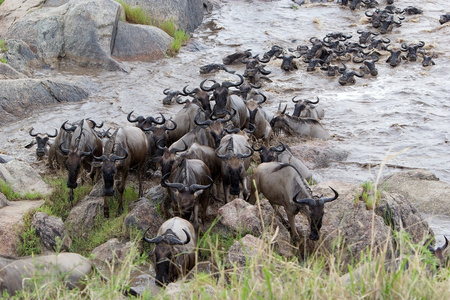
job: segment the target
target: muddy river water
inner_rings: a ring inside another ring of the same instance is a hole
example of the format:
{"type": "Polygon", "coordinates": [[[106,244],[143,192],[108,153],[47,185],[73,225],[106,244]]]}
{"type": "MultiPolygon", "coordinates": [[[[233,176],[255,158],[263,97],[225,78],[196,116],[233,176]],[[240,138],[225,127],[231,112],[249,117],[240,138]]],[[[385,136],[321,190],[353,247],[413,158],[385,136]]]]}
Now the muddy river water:
{"type": "MultiPolygon", "coordinates": [[[[356,84],[349,86],[341,86],[336,77],[327,77],[324,71],[306,72],[306,64],[300,60],[298,69],[288,73],[280,69],[281,60],[273,60],[265,67],[272,72],[268,77],[273,81],[263,83],[262,91],[268,96],[266,107],[275,112],[280,102],[288,104],[288,111],[293,111],[292,97],[296,95],[313,100],[317,96],[325,110],[324,126],[334,137],[326,143],[349,153],[346,161],[333,163],[326,169],[314,170],[325,180],[336,179],[355,182],[374,181],[379,171],[379,165],[386,155],[406,150],[388,162],[390,167],[384,167],[381,174],[386,175],[404,168],[423,168],[436,174],[442,181],[450,182],[450,73],[448,68],[450,60],[449,48],[450,24],[440,25],[439,16],[450,10],[447,0],[402,1],[394,1],[401,8],[411,5],[424,9],[422,15],[406,16],[401,26],[382,36],[391,39],[392,48],[399,48],[402,42],[411,43],[425,42],[424,48],[428,53],[436,52],[435,65],[426,68],[421,65],[421,58],[416,62],[402,61],[398,67],[392,68],[386,62],[389,52],[384,52],[378,64],[378,77],[367,75],[363,78],[356,78],[356,84]]],[[[182,48],[177,56],[152,63],[134,62],[124,62],[131,68],[130,72],[112,72],[88,71],[68,65],[62,65],[60,69],[36,72],[35,77],[65,78],[86,85],[92,91],[88,100],[77,103],[64,103],[38,110],[22,120],[4,127],[0,136],[0,149],[6,154],[30,162],[35,160],[33,152],[22,147],[30,140],[28,132],[32,125],[37,130],[52,132],[66,120],[74,121],[89,117],[95,120],[105,121],[106,126],[116,127],[129,124],[126,119],[126,114],[133,110],[138,115],[173,115],[180,109],[181,105],[162,106],[163,89],[180,89],[187,85],[191,88],[198,87],[200,82],[207,78],[219,80],[236,80],[235,76],[222,72],[206,75],[199,74],[199,67],[211,63],[221,63],[223,57],[238,50],[250,49],[253,54],[262,54],[276,44],[286,48],[294,48],[301,44],[311,46],[310,37],[323,38],[327,33],[340,32],[353,35],[352,41],[358,41],[357,29],[372,29],[364,13],[367,9],[353,10],[334,2],[297,6],[290,0],[276,1],[222,1],[220,8],[205,16],[203,24],[194,32],[188,45],[182,48]]],[[[232,65],[232,69],[243,75],[244,65],[232,65]]],[[[348,67],[358,69],[359,65],[348,63],[348,67]]]]}

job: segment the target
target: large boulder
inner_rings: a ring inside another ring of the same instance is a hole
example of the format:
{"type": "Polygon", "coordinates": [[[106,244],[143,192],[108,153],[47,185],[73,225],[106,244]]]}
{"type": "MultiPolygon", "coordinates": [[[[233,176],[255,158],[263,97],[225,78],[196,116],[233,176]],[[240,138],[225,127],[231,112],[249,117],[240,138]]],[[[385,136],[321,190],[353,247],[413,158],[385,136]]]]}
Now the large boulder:
{"type": "Polygon", "coordinates": [[[125,0],[125,2],[131,5],[138,5],[145,11],[149,13],[151,17],[157,21],[173,20],[177,27],[188,32],[192,32],[202,23],[203,19],[204,7],[203,0],[167,0],[163,1],[157,0],[125,0]]]}
{"type": "Polygon", "coordinates": [[[27,76],[19,72],[11,66],[9,64],[1,63],[0,64],[0,80],[11,79],[22,79],[27,78],[27,76]]]}
{"type": "Polygon", "coordinates": [[[18,79],[16,80],[2,80],[0,86],[0,95],[3,95],[0,99],[0,125],[23,118],[27,114],[40,107],[61,102],[72,102],[79,101],[88,97],[89,93],[83,88],[77,84],[62,80],[54,79],[50,80],[42,79],[38,80],[34,79],[18,79]]]}
{"type": "Polygon", "coordinates": [[[293,256],[293,248],[291,244],[291,237],[289,232],[277,218],[273,209],[267,200],[261,200],[260,205],[261,211],[257,205],[252,205],[242,199],[235,199],[220,208],[217,213],[220,218],[220,223],[225,226],[231,229],[236,233],[250,233],[256,236],[261,236],[268,233],[267,239],[272,239],[273,238],[274,248],[279,254],[289,258],[293,256]]]}
{"type": "Polygon", "coordinates": [[[156,236],[157,233],[160,226],[164,223],[164,219],[157,213],[154,206],[150,203],[148,199],[144,198],[139,199],[129,204],[129,209],[131,210],[125,218],[124,221],[124,226],[131,228],[136,228],[143,232],[144,232],[148,229],[147,236],[156,236]]]}
{"type": "Polygon", "coordinates": [[[36,212],[32,219],[32,227],[35,228],[36,233],[39,235],[41,242],[45,249],[49,251],[68,251],[70,248],[72,242],[70,238],[63,222],[60,218],[54,216],[50,216],[43,212],[36,212]]]}
{"type": "Polygon", "coordinates": [[[339,250],[340,258],[344,265],[355,259],[360,258],[360,254],[369,248],[376,252],[392,241],[393,230],[398,231],[406,229],[414,242],[422,242],[434,234],[427,224],[421,217],[408,200],[400,195],[391,194],[383,192],[377,208],[374,210],[368,209],[365,202],[361,200],[357,201],[357,197],[363,193],[362,185],[351,183],[346,183],[335,181],[331,181],[318,184],[312,187],[313,195],[326,195],[330,193],[329,185],[339,191],[339,198],[332,202],[325,204],[325,214],[323,218],[323,225],[320,232],[321,236],[321,243],[313,242],[304,237],[304,242],[299,250],[301,255],[309,255],[320,245],[319,250],[329,254],[339,250]]]}
{"type": "Polygon", "coordinates": [[[0,209],[0,255],[18,256],[19,233],[23,225],[23,219],[24,215],[32,209],[35,209],[41,206],[44,202],[44,200],[32,201],[26,200],[21,201],[9,201],[9,205],[4,207],[0,209]]]}
{"type": "MultiPolygon", "coordinates": [[[[7,49],[6,53],[4,53],[3,57],[7,62],[10,67],[23,74],[31,78],[33,71],[31,70],[43,67],[43,63],[37,54],[33,52],[28,44],[21,40],[10,39],[6,41],[7,49]]],[[[16,79],[15,77],[10,79],[16,79]]]]}
{"type": "Polygon", "coordinates": [[[27,163],[16,160],[13,160],[9,162],[4,164],[0,164],[0,179],[4,181],[7,185],[11,187],[12,191],[21,195],[28,193],[35,193],[39,194],[43,196],[47,196],[51,194],[52,190],[50,186],[45,183],[37,172],[29,165],[27,163]]]}
{"type": "Polygon", "coordinates": [[[0,209],[4,207],[9,205],[9,202],[3,193],[0,193],[0,209]]]}
{"type": "Polygon", "coordinates": [[[68,216],[65,221],[67,227],[71,234],[83,237],[87,236],[89,231],[95,224],[95,220],[99,212],[103,214],[103,197],[92,197],[88,196],[76,205],[70,212],[68,216]]]}
{"type": "Polygon", "coordinates": [[[29,13],[12,24],[5,35],[6,39],[15,39],[24,41],[30,48],[43,62],[51,67],[57,67],[61,58],[67,58],[82,66],[103,68],[109,70],[125,70],[122,65],[111,57],[118,23],[123,14],[123,7],[115,1],[109,0],[73,0],[61,6],[43,8],[29,13]]]}
{"type": "Polygon", "coordinates": [[[42,4],[42,0],[23,0],[19,1],[13,0],[5,0],[0,6],[0,37],[4,37],[8,28],[17,20],[21,18],[28,13],[34,10],[42,4]]]}
{"type": "Polygon", "coordinates": [[[415,207],[419,212],[429,214],[450,216],[450,200],[448,196],[450,193],[450,184],[441,181],[435,175],[428,171],[417,169],[395,173],[384,178],[380,184],[385,189],[391,193],[396,193],[404,195],[415,207]]]}
{"type": "Polygon", "coordinates": [[[168,49],[173,42],[173,38],[169,36],[166,32],[156,27],[152,26],[128,24],[129,23],[119,22],[112,56],[120,60],[131,61],[135,60],[144,61],[154,61],[158,59],[164,58],[168,49]]]}

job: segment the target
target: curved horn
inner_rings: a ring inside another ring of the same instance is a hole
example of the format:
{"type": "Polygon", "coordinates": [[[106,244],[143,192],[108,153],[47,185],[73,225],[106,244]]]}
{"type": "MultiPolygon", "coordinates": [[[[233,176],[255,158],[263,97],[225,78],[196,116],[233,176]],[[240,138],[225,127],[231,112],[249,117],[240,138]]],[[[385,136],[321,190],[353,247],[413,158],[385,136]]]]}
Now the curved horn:
{"type": "Polygon", "coordinates": [[[63,155],[68,155],[70,151],[69,150],[62,147],[62,145],[67,141],[63,141],[59,146],[59,148],[63,155]]]}
{"type": "Polygon", "coordinates": [[[39,134],[38,133],[34,134],[31,132],[34,130],[33,126],[29,132],[29,135],[33,137],[35,137],[39,134]]]}
{"type": "Polygon", "coordinates": [[[167,88],[163,90],[163,94],[165,95],[169,95],[168,94],[170,90],[171,89],[167,88]]]}
{"type": "Polygon", "coordinates": [[[315,102],[308,100],[306,100],[306,103],[311,104],[318,104],[319,102],[319,97],[316,96],[317,100],[315,102]]]}
{"type": "Polygon", "coordinates": [[[165,123],[166,121],[166,119],[162,113],[160,113],[160,114],[162,118],[162,119],[160,122],[156,121],[158,120],[152,117],[146,118],[148,119],[152,120],[150,121],[156,124],[161,125],[165,123]]]}
{"type": "Polygon", "coordinates": [[[237,157],[241,159],[244,159],[252,156],[254,152],[254,151],[251,147],[247,146],[245,147],[250,150],[250,153],[248,154],[244,154],[240,153],[236,154],[237,157]]]}
{"type": "Polygon", "coordinates": [[[294,196],[293,199],[294,202],[298,204],[305,204],[311,206],[317,206],[317,204],[315,200],[311,198],[296,199],[296,198],[301,191],[300,189],[294,196]]]}
{"type": "Polygon", "coordinates": [[[253,147],[251,148],[255,151],[259,151],[258,152],[262,150],[263,148],[262,149],[263,146],[262,145],[258,148],[255,147],[257,143],[258,142],[254,142],[251,147],[253,147]]]}
{"type": "Polygon", "coordinates": [[[164,238],[162,236],[158,236],[152,239],[149,239],[144,236],[143,239],[144,240],[149,243],[153,243],[158,244],[162,241],[163,241],[164,238]]]}
{"type": "Polygon", "coordinates": [[[283,116],[285,113],[287,108],[287,104],[286,103],[285,107],[281,113],[283,116]]]}
{"type": "Polygon", "coordinates": [[[284,143],[280,142],[280,144],[281,148],[275,147],[271,147],[270,150],[273,151],[280,152],[280,153],[286,150],[286,145],[284,143]]]}
{"type": "Polygon", "coordinates": [[[323,197],[320,198],[321,202],[322,200],[324,204],[325,203],[333,201],[337,199],[339,195],[338,192],[331,187],[329,188],[333,191],[335,195],[332,197],[327,198],[323,197]]]}
{"type": "Polygon", "coordinates": [[[369,15],[369,11],[366,11],[365,14],[367,17],[372,17],[373,16],[373,12],[372,15],[369,15]]]}
{"type": "Polygon", "coordinates": [[[177,127],[177,123],[173,120],[171,119],[167,120],[173,123],[173,127],[172,128],[168,128],[165,124],[164,128],[165,130],[172,131],[176,129],[177,127]]]}
{"type": "Polygon", "coordinates": [[[200,87],[203,91],[207,91],[208,92],[213,90],[220,86],[221,85],[214,80],[210,80],[211,81],[214,83],[211,87],[206,87],[205,88],[204,83],[210,79],[206,79],[204,80],[200,83],[200,87]]]}
{"type": "Polygon", "coordinates": [[[123,147],[121,148],[125,151],[125,155],[124,156],[120,156],[113,154],[110,158],[110,160],[114,162],[114,161],[119,160],[123,160],[127,158],[128,156],[128,151],[124,148],[123,147]]]}
{"type": "Polygon", "coordinates": [[[204,185],[196,184],[192,184],[189,188],[190,191],[192,192],[196,192],[198,190],[204,190],[212,186],[210,185],[212,184],[204,185]]]}
{"type": "Polygon", "coordinates": [[[186,235],[186,241],[182,242],[178,239],[172,236],[168,236],[167,243],[171,245],[184,245],[189,243],[191,239],[190,235],[184,228],[183,230],[186,235]]]}
{"type": "Polygon", "coordinates": [[[137,122],[138,122],[138,119],[140,118],[132,119],[131,120],[131,116],[134,111],[131,111],[127,116],[127,120],[132,123],[137,122]]]}
{"type": "Polygon", "coordinates": [[[235,134],[239,132],[240,131],[239,128],[230,129],[226,127],[224,127],[224,130],[229,134],[235,134]]]}
{"type": "Polygon", "coordinates": [[[240,80],[239,81],[239,82],[234,83],[227,81],[224,82],[223,81],[222,86],[229,88],[230,87],[236,87],[241,85],[244,81],[244,80],[243,76],[239,74],[234,74],[238,76],[240,80]]]}
{"type": "Polygon", "coordinates": [[[107,155],[103,155],[99,157],[93,156],[95,160],[99,160],[103,161],[108,158],[105,156],[107,155]]]}
{"type": "Polygon", "coordinates": [[[48,137],[53,138],[57,136],[58,132],[57,128],[56,130],[55,128],[55,134],[53,135],[51,135],[47,133],[47,135],[48,137]]]}
{"type": "Polygon", "coordinates": [[[446,249],[449,243],[449,242],[445,235],[444,236],[445,242],[443,246],[439,247],[437,248],[442,251],[446,249]]]}
{"type": "Polygon", "coordinates": [[[182,192],[183,191],[185,186],[183,185],[185,184],[179,183],[171,183],[166,180],[163,182],[165,183],[167,187],[171,188],[175,188],[176,189],[180,192],[182,192]]]}
{"type": "Polygon", "coordinates": [[[418,45],[416,45],[416,47],[421,48],[425,45],[425,42],[421,41],[420,40],[418,45]]]}
{"type": "Polygon", "coordinates": [[[198,118],[200,114],[200,110],[199,109],[194,119],[194,123],[199,126],[208,126],[212,124],[214,122],[211,120],[199,121],[198,118]]]}
{"type": "Polygon", "coordinates": [[[297,97],[299,97],[299,95],[297,95],[292,98],[292,102],[297,103],[303,100],[300,99],[296,100],[294,99],[297,97]]]}
{"type": "Polygon", "coordinates": [[[266,96],[261,92],[256,93],[260,95],[264,98],[261,100],[256,102],[259,104],[262,104],[266,102],[267,98],[267,96],[266,96]]]}
{"type": "Polygon", "coordinates": [[[190,91],[187,89],[188,85],[186,85],[183,89],[183,94],[184,92],[185,96],[195,94],[197,91],[197,89],[195,89],[192,91],[190,91]]]}

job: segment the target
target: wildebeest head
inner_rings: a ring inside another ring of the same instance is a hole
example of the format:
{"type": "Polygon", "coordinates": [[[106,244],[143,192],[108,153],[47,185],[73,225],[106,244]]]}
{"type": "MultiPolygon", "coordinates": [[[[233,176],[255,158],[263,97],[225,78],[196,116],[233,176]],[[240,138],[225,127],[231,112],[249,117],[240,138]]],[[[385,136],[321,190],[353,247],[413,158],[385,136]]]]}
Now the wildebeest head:
{"type": "Polygon", "coordinates": [[[259,152],[260,156],[261,163],[277,161],[278,155],[282,153],[282,152],[286,150],[286,146],[284,143],[280,142],[280,144],[277,148],[273,146],[269,148],[264,145],[263,145],[259,148],[255,147],[255,144],[252,145],[252,149],[259,152]]]}
{"type": "Polygon", "coordinates": [[[307,106],[320,103],[319,102],[319,98],[317,96],[317,100],[314,102],[315,101],[305,100],[300,100],[302,99],[296,100],[297,95],[292,98],[292,101],[295,103],[293,116],[299,117],[302,111],[306,109],[307,106]]]}
{"type": "MultiPolygon", "coordinates": [[[[239,185],[241,181],[245,178],[246,170],[244,162],[245,159],[252,156],[254,151],[251,147],[246,146],[246,148],[250,150],[250,153],[246,154],[242,153],[236,153],[228,152],[224,154],[220,154],[216,153],[217,156],[223,160],[226,164],[226,168],[230,183],[230,195],[239,195],[240,191],[240,187],[239,185]]],[[[230,141],[232,142],[232,138],[230,141]]]]}
{"type": "Polygon", "coordinates": [[[204,91],[199,88],[195,88],[194,90],[190,91],[187,89],[188,85],[187,85],[182,89],[185,94],[194,98],[194,101],[198,101],[198,105],[203,108],[207,114],[210,114],[212,110],[211,109],[210,100],[210,96],[208,92],[204,91]]]}
{"type": "Polygon", "coordinates": [[[239,62],[244,58],[250,57],[252,56],[251,49],[247,49],[249,50],[242,51],[238,51],[234,53],[223,58],[223,64],[228,65],[232,64],[236,61],[240,61],[239,62]]]}
{"type": "Polygon", "coordinates": [[[167,95],[163,98],[162,103],[165,105],[170,105],[174,99],[176,101],[178,100],[182,97],[179,96],[185,96],[187,95],[177,90],[171,90],[168,88],[163,91],[164,96],[165,95],[167,95]]]}
{"type": "Polygon", "coordinates": [[[450,14],[443,14],[445,15],[441,15],[439,19],[439,23],[442,25],[450,20],[450,14]]]}
{"type": "Polygon", "coordinates": [[[166,187],[165,180],[167,179],[171,172],[174,164],[176,160],[176,154],[179,152],[186,151],[188,147],[184,141],[183,139],[184,148],[175,148],[170,149],[166,147],[162,147],[158,146],[163,149],[163,153],[160,160],[161,168],[161,186],[166,187]]]}
{"type": "Polygon", "coordinates": [[[281,67],[282,70],[287,71],[293,71],[294,69],[298,69],[296,62],[294,60],[295,58],[299,58],[297,56],[293,54],[282,53],[275,57],[282,60],[281,67]]]}
{"type": "Polygon", "coordinates": [[[60,150],[62,154],[67,156],[66,165],[66,167],[68,171],[68,176],[67,187],[71,189],[75,189],[77,186],[77,178],[81,167],[81,163],[82,157],[86,156],[90,156],[94,152],[92,148],[91,147],[91,151],[87,152],[81,152],[79,153],[75,151],[70,150],[63,148],[63,146],[64,142],[60,144],[60,150]]]}
{"type": "Polygon", "coordinates": [[[103,155],[100,157],[93,157],[97,160],[102,161],[102,167],[101,169],[103,174],[104,184],[104,196],[114,196],[114,182],[115,176],[117,172],[116,161],[125,160],[128,156],[128,152],[125,148],[121,147],[119,151],[124,153],[124,155],[120,156],[113,153],[107,156],[103,155]]]}
{"type": "Polygon", "coordinates": [[[164,151],[160,148],[166,146],[168,138],[167,131],[172,131],[176,129],[177,125],[175,121],[171,119],[167,120],[172,124],[171,128],[163,123],[166,123],[166,119],[162,113],[161,114],[162,121],[158,123],[165,125],[155,126],[153,125],[149,127],[141,127],[141,129],[145,132],[152,132],[151,136],[152,140],[151,144],[155,148],[154,158],[158,159],[162,156],[163,152],[164,151]]]}
{"type": "Polygon", "coordinates": [[[229,91],[229,87],[237,87],[241,85],[244,81],[243,76],[239,74],[235,74],[240,78],[238,82],[223,81],[222,84],[218,83],[214,80],[210,80],[214,83],[211,87],[205,87],[205,83],[207,79],[202,81],[200,84],[200,88],[204,91],[208,92],[213,90],[213,96],[216,103],[213,110],[213,114],[217,117],[222,118],[227,114],[227,106],[229,91]]]}
{"type": "Polygon", "coordinates": [[[334,197],[327,198],[323,197],[318,198],[316,197],[313,198],[297,199],[297,197],[301,191],[301,190],[297,192],[293,198],[294,202],[299,204],[308,205],[309,209],[309,216],[308,216],[310,223],[310,230],[311,230],[309,238],[315,241],[319,239],[319,233],[322,226],[322,221],[324,213],[324,207],[325,203],[333,201],[337,199],[339,195],[337,191],[330,187],[334,193],[334,197]]]}
{"type": "Polygon", "coordinates": [[[449,243],[447,238],[444,235],[445,242],[442,246],[434,248],[430,245],[429,244],[427,248],[439,261],[439,267],[446,267],[447,262],[446,259],[444,252],[448,246],[449,243]]]}
{"type": "Polygon", "coordinates": [[[405,43],[404,42],[401,46],[401,49],[403,52],[407,52],[406,57],[409,61],[416,61],[417,59],[417,50],[422,47],[426,44],[422,41],[420,41],[419,44],[416,44],[408,45],[405,43]]]}
{"type": "Polygon", "coordinates": [[[53,138],[57,136],[58,132],[56,128],[55,130],[55,134],[53,135],[46,133],[33,133],[34,128],[31,128],[30,132],[29,130],[29,135],[35,138],[35,140],[29,144],[24,147],[26,148],[30,148],[34,145],[36,144],[37,146],[36,151],[36,155],[38,159],[42,159],[45,154],[45,149],[49,142],[49,138],[53,138]]]}
{"type": "Polygon", "coordinates": [[[191,239],[190,235],[184,228],[183,230],[186,235],[186,240],[182,242],[179,238],[170,228],[162,235],[160,235],[152,239],[149,239],[144,236],[144,240],[147,242],[156,244],[152,254],[153,261],[156,273],[155,283],[159,286],[164,286],[171,282],[175,281],[180,275],[182,266],[179,266],[176,261],[176,255],[180,253],[173,247],[176,245],[185,245],[189,243],[191,239]]]}
{"type": "MultiPolygon", "coordinates": [[[[193,184],[189,186],[187,186],[181,183],[171,183],[166,180],[165,185],[173,190],[175,195],[176,201],[172,201],[172,207],[175,215],[180,216],[188,221],[193,211],[196,200],[205,190],[211,187],[211,184],[208,185],[193,184]]],[[[213,180],[209,178],[212,184],[213,180]]]]}

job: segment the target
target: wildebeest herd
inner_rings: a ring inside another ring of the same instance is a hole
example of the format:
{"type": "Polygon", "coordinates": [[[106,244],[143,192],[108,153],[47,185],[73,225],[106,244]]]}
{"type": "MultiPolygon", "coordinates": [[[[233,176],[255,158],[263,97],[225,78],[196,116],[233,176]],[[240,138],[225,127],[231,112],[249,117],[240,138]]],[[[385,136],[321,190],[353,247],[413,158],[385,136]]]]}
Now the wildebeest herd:
{"type": "MultiPolygon", "coordinates": [[[[136,169],[139,183],[139,197],[143,196],[143,183],[147,173],[160,169],[161,175],[160,184],[168,190],[169,197],[162,205],[162,211],[168,220],[162,225],[156,237],[143,239],[147,242],[156,244],[153,254],[157,284],[164,285],[187,273],[195,265],[194,254],[200,224],[205,222],[210,199],[226,204],[233,197],[241,197],[254,205],[257,191],[263,194],[273,206],[284,206],[293,238],[300,238],[293,219],[300,211],[309,219],[311,240],[318,240],[325,204],[338,198],[338,192],[332,186],[329,196],[312,195],[309,185],[317,180],[313,174],[285,143],[275,142],[277,134],[325,140],[332,138],[322,124],[325,114],[319,98],[301,99],[299,95],[289,95],[296,107],[291,115],[280,103],[275,114],[263,106],[268,99],[263,91],[265,82],[271,82],[267,65],[272,60],[281,60],[281,70],[294,73],[305,62],[306,72],[325,71],[324,76],[338,77],[339,85],[355,84],[355,77],[378,76],[376,64],[384,56],[391,67],[397,67],[403,60],[414,62],[422,54],[424,68],[433,65],[434,53],[426,53],[424,41],[401,43],[399,47],[394,46],[386,35],[409,15],[422,13],[411,6],[401,10],[390,3],[383,9],[376,8],[375,1],[354,0],[349,4],[352,10],[360,6],[370,9],[364,13],[369,18],[371,29],[357,29],[358,41],[351,41],[352,34],[334,31],[321,38],[311,37],[308,45],[299,45],[295,48],[285,48],[275,44],[266,52],[256,55],[249,49],[235,52],[223,58],[222,63],[213,63],[200,67],[200,74],[206,75],[223,70],[235,79],[219,82],[208,77],[193,89],[186,86],[177,90],[164,89],[163,105],[183,105],[176,115],[169,118],[161,113],[145,117],[133,111],[126,116],[129,126],[99,131],[103,124],[90,119],[73,122],[65,121],[55,133],[37,133],[33,128],[28,132],[36,141],[26,147],[37,145],[36,155],[40,160],[47,152],[49,167],[65,168],[68,172],[69,201],[73,201],[73,189],[77,188],[81,168],[87,171],[92,181],[97,173],[102,175],[104,183],[104,217],[110,217],[106,197],[113,195],[115,185],[119,194],[118,214],[123,211],[123,194],[130,169],[136,169]],[[245,64],[244,74],[240,74],[230,66],[245,64]],[[251,167],[255,152],[259,152],[260,164],[251,167]],[[350,69],[350,63],[362,65],[357,69],[350,69]],[[253,168],[253,174],[249,176],[248,168],[253,168]]],[[[341,1],[345,7],[350,1],[341,1]]]]}

